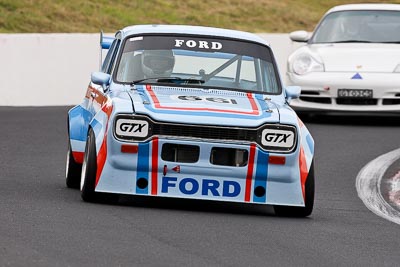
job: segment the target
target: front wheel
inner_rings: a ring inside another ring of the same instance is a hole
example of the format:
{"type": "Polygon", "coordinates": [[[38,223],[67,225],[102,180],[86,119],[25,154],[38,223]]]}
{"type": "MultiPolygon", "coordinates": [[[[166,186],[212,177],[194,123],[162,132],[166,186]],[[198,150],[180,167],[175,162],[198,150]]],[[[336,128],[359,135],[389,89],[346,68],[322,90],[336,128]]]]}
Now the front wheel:
{"type": "Polygon", "coordinates": [[[72,154],[72,148],[71,150],[70,140],[68,143],[68,147],[66,163],[66,186],[69,188],[74,188],[78,189],[80,184],[81,173],[82,165],[76,162],[72,154]]]}
{"type": "Polygon", "coordinates": [[[87,139],[86,144],[84,159],[82,167],[81,180],[80,186],[81,194],[82,199],[87,202],[92,202],[96,201],[98,196],[95,191],[95,187],[97,167],[97,158],[95,142],[95,137],[92,129],[90,129],[88,135],[87,139]]]}
{"type": "Polygon", "coordinates": [[[305,187],[305,207],[285,206],[281,206],[275,205],[274,208],[275,214],[279,216],[292,217],[306,217],[310,215],[311,215],[313,209],[314,203],[315,187],[314,170],[314,166],[313,162],[312,162],[306,182],[305,187]]]}
{"type": "Polygon", "coordinates": [[[87,202],[101,202],[113,204],[117,203],[119,198],[118,194],[114,194],[95,192],[96,179],[97,167],[97,157],[94,131],[90,128],[87,139],[86,144],[84,159],[82,167],[81,180],[80,186],[81,194],[82,199],[87,202]]]}

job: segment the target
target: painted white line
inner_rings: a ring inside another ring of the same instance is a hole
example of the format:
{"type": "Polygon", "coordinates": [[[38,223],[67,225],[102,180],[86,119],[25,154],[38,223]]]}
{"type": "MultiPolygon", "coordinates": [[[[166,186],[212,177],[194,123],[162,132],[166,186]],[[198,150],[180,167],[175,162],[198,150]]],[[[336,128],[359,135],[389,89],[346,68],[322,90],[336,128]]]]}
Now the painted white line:
{"type": "Polygon", "coordinates": [[[400,158],[400,149],[397,149],[382,155],[368,163],[359,173],[356,180],[356,187],[359,198],[363,201],[367,208],[379,216],[400,225],[400,212],[395,209],[386,202],[380,192],[381,192],[380,187],[382,178],[389,166],[393,163],[400,158]]]}

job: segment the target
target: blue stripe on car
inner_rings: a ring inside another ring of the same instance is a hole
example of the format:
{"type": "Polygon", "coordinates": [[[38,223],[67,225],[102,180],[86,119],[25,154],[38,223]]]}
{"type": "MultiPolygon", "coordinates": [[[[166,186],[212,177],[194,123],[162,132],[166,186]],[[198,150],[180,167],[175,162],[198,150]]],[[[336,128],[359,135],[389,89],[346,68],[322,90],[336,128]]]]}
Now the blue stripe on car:
{"type": "MultiPolygon", "coordinates": [[[[144,143],[139,143],[138,150],[137,174],[136,181],[137,181],[141,178],[145,178],[148,182],[149,178],[149,155],[150,147],[148,142],[144,143]]],[[[136,193],[139,194],[148,194],[148,185],[147,187],[142,189],[136,186],[136,193]]]]}
{"type": "Polygon", "coordinates": [[[92,114],[81,106],[79,105],[69,111],[69,115],[70,123],[69,121],[70,129],[70,133],[69,131],[70,139],[75,140],[82,141],[86,141],[87,135],[87,127],[92,118],[92,114]]]}
{"type": "Polygon", "coordinates": [[[269,153],[258,150],[257,157],[256,173],[254,185],[254,190],[264,190],[264,194],[263,195],[258,197],[253,192],[253,202],[264,203],[266,202],[266,195],[268,171],[268,167],[269,153]],[[256,188],[259,187],[259,189],[256,188]]]}
{"type": "Polygon", "coordinates": [[[314,143],[312,139],[311,135],[308,134],[306,137],[306,140],[308,145],[310,149],[311,154],[314,154],[314,143]]]}
{"type": "MultiPolygon", "coordinates": [[[[255,98],[256,98],[258,102],[261,107],[261,109],[262,111],[269,110],[269,107],[264,99],[262,95],[258,94],[255,94],[255,98]]],[[[270,113],[267,113],[265,114],[270,116],[270,113]]]]}
{"type": "Polygon", "coordinates": [[[93,119],[91,123],[91,126],[93,130],[96,133],[94,134],[98,134],[101,130],[102,124],[101,126],[100,122],[95,119],[93,119]]]}

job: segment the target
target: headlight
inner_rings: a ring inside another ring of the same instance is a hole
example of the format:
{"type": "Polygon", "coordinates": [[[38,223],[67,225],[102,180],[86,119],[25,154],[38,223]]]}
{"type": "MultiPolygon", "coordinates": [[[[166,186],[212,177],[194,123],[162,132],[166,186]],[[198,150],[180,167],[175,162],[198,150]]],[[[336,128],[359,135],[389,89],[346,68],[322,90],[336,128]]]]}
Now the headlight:
{"type": "Polygon", "coordinates": [[[291,65],[293,72],[299,75],[303,75],[310,72],[323,72],[324,70],[324,66],[322,62],[323,61],[318,59],[314,56],[309,53],[302,53],[297,55],[292,59],[292,63],[291,65]]]}
{"type": "Polygon", "coordinates": [[[394,70],[395,73],[399,73],[400,71],[400,64],[398,64],[394,70]]]}
{"type": "Polygon", "coordinates": [[[294,150],[296,145],[297,140],[296,135],[296,131],[295,127],[286,125],[267,125],[261,129],[260,140],[261,145],[267,150],[274,151],[290,152],[294,150]]]}
{"type": "Polygon", "coordinates": [[[116,120],[114,125],[115,135],[118,138],[116,139],[133,141],[138,140],[145,140],[150,136],[151,132],[151,122],[146,119],[147,118],[141,117],[123,116],[119,116],[116,120]]]}

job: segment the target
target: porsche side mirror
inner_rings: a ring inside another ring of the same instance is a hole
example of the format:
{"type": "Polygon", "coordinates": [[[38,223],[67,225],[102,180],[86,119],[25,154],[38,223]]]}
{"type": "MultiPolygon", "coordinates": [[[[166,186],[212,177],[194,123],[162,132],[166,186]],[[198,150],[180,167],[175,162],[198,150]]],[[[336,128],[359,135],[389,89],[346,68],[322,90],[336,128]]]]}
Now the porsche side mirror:
{"type": "Polygon", "coordinates": [[[289,38],[293,41],[298,42],[307,42],[310,38],[310,33],[306,31],[302,30],[300,31],[296,31],[292,32],[289,34],[289,38]]]}

